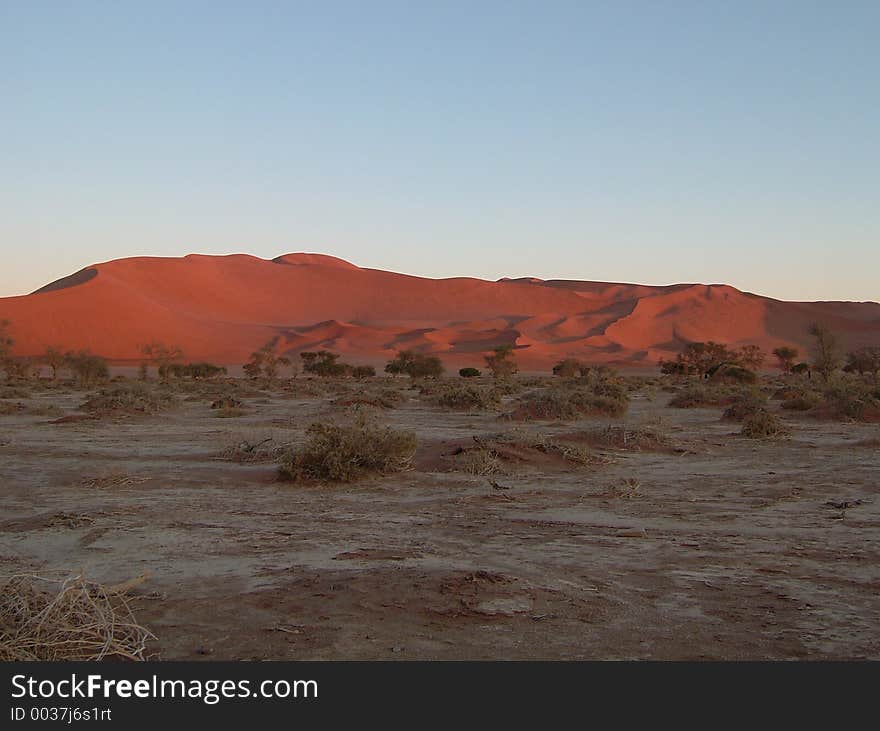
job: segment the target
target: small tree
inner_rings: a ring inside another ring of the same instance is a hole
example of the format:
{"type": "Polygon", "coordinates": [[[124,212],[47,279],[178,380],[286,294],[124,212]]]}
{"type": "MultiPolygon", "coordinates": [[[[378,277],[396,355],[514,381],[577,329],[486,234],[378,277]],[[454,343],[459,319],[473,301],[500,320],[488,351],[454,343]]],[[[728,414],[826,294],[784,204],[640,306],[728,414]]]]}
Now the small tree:
{"type": "Polygon", "coordinates": [[[841,364],[839,346],[836,337],[824,324],[814,323],[809,330],[809,334],[813,336],[814,342],[812,351],[813,357],[813,366],[825,382],[829,381],[833,373],[841,364]]]}
{"type": "Polygon", "coordinates": [[[760,369],[766,359],[766,355],[760,347],[756,345],[745,345],[737,352],[737,365],[747,369],[756,371],[760,369]]]}
{"type": "Polygon", "coordinates": [[[707,342],[696,342],[688,344],[680,357],[683,362],[704,377],[708,377],[714,369],[725,363],[733,363],[737,361],[737,353],[724,344],[709,341],[707,342]]]}
{"type": "Polygon", "coordinates": [[[487,367],[491,372],[495,379],[512,377],[518,370],[517,366],[514,359],[514,353],[512,345],[502,345],[495,348],[491,355],[484,356],[487,367]]]}
{"type": "Polygon", "coordinates": [[[368,378],[375,377],[376,373],[375,368],[369,365],[360,365],[352,368],[351,373],[353,377],[360,380],[368,378]]]}
{"type": "Polygon", "coordinates": [[[0,367],[4,370],[7,379],[12,377],[11,373],[13,369],[13,361],[11,356],[12,348],[14,341],[9,334],[8,329],[11,323],[7,320],[0,320],[0,367]]]}
{"type": "Polygon", "coordinates": [[[81,387],[89,387],[107,379],[110,375],[107,363],[104,359],[87,351],[81,351],[77,353],[68,353],[66,357],[66,365],[73,373],[81,387]]]}
{"type": "Polygon", "coordinates": [[[439,378],[444,372],[443,364],[437,356],[432,356],[407,350],[398,352],[395,358],[386,364],[384,371],[393,375],[404,374],[408,375],[412,378],[439,378]]]}
{"type": "Polygon", "coordinates": [[[850,352],[846,355],[846,364],[844,367],[844,371],[861,375],[870,374],[875,380],[880,380],[880,347],[866,346],[850,352]]]}
{"type": "Polygon", "coordinates": [[[277,379],[280,365],[291,365],[290,359],[275,352],[279,338],[275,337],[251,355],[251,360],[242,368],[249,378],[257,379],[263,376],[270,385],[277,379]]]}
{"type": "Polygon", "coordinates": [[[552,370],[554,376],[569,378],[580,376],[584,376],[591,371],[591,366],[577,359],[570,358],[557,362],[554,366],[552,370]]]}
{"type": "Polygon", "coordinates": [[[7,320],[0,320],[0,360],[9,357],[14,341],[9,334],[8,330],[11,323],[7,320]]]}
{"type": "Polygon", "coordinates": [[[178,346],[169,346],[157,341],[155,341],[143,346],[140,350],[157,369],[158,375],[161,381],[166,382],[171,375],[170,366],[177,361],[183,356],[183,351],[178,346]]]}
{"type": "Polygon", "coordinates": [[[796,360],[799,356],[799,352],[797,348],[786,346],[782,346],[773,350],[773,355],[778,359],[778,367],[785,372],[791,372],[796,360]]]}
{"type": "Polygon", "coordinates": [[[303,368],[304,372],[311,373],[322,378],[341,377],[351,374],[353,369],[349,364],[339,362],[340,355],[326,350],[322,350],[317,352],[301,352],[300,356],[303,361],[303,368]]]}
{"type": "Polygon", "coordinates": [[[58,369],[63,367],[66,363],[66,355],[55,347],[51,346],[47,347],[42,360],[52,371],[52,380],[57,380],[58,369]]]}

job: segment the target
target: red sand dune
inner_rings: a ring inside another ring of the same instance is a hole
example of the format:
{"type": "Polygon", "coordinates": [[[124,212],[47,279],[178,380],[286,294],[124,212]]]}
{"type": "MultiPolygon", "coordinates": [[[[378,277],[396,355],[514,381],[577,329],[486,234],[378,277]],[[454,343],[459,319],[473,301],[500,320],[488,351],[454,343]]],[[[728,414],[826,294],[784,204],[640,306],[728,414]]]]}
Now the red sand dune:
{"type": "Polygon", "coordinates": [[[480,354],[499,344],[515,345],[521,366],[541,369],[564,357],[621,364],[652,365],[661,357],[670,357],[690,341],[711,340],[737,345],[752,343],[769,350],[781,345],[794,345],[804,352],[810,341],[806,330],[812,321],[822,321],[838,333],[846,347],[880,343],[880,304],[835,302],[802,303],[773,300],[721,285],[680,284],[666,287],[564,280],[504,279],[494,282],[470,278],[430,279],[364,268],[327,255],[298,253],[268,261],[245,255],[221,256],[190,255],[183,258],[131,258],[94,265],[26,296],[0,298],[0,319],[10,320],[17,355],[38,355],[49,345],[64,349],[87,349],[117,362],[138,362],[142,345],[156,340],[183,348],[186,358],[230,364],[246,362],[250,353],[277,335],[281,349],[292,353],[323,348],[342,353],[353,361],[380,363],[407,347],[440,355],[451,366],[482,363],[480,354]]]}

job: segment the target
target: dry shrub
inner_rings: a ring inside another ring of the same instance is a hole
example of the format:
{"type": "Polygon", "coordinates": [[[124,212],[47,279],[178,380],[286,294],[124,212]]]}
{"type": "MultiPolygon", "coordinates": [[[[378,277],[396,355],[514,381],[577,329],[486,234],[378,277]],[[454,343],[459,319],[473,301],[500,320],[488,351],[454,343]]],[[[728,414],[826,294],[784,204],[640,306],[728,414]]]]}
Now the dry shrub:
{"type": "Polygon", "coordinates": [[[774,414],[764,409],[761,409],[744,418],[741,435],[749,438],[760,439],[769,439],[787,436],[790,432],[787,426],[774,414]]]}
{"type": "Polygon", "coordinates": [[[362,391],[351,395],[341,397],[333,401],[333,405],[339,407],[370,407],[384,409],[390,409],[395,408],[400,403],[405,400],[405,396],[398,390],[390,388],[382,388],[384,389],[362,391]]]}
{"type": "Polygon", "coordinates": [[[316,379],[306,378],[298,378],[289,381],[285,384],[284,391],[290,398],[300,399],[313,398],[323,398],[328,394],[323,382],[316,379]]]}
{"type": "Polygon", "coordinates": [[[601,455],[597,455],[587,448],[581,445],[544,436],[539,438],[532,446],[539,451],[548,454],[556,454],[566,461],[581,465],[607,464],[612,460],[601,455]]]}
{"type": "Polygon", "coordinates": [[[498,396],[513,395],[522,391],[523,385],[522,383],[513,378],[502,378],[494,381],[493,385],[493,389],[497,394],[498,396]]]}
{"type": "Polygon", "coordinates": [[[108,588],[78,576],[58,581],[27,575],[16,575],[0,582],[0,661],[60,661],[145,660],[146,644],[155,637],[136,622],[125,593],[135,582],[108,588]]]}
{"type": "Polygon", "coordinates": [[[659,451],[670,450],[674,448],[672,441],[664,434],[657,429],[645,426],[632,427],[610,425],[587,432],[583,436],[587,442],[601,447],[633,451],[659,451]]]}
{"type": "Polygon", "coordinates": [[[214,416],[217,418],[236,418],[241,417],[247,414],[246,409],[227,407],[215,411],[214,416]]]}
{"type": "Polygon", "coordinates": [[[456,469],[465,473],[477,476],[484,476],[498,474],[505,474],[506,470],[502,461],[497,452],[489,448],[478,448],[461,452],[456,458],[456,469]]]}
{"type": "Polygon", "coordinates": [[[6,386],[0,389],[0,399],[27,399],[31,397],[31,393],[27,390],[19,387],[10,386],[6,386]]]}
{"type": "Polygon", "coordinates": [[[433,395],[433,400],[437,405],[447,409],[460,410],[488,410],[497,409],[501,404],[500,392],[497,387],[485,388],[469,384],[457,382],[451,382],[440,385],[433,395]]]}
{"type": "Polygon", "coordinates": [[[729,363],[720,366],[715,370],[711,377],[712,382],[731,383],[756,384],[758,379],[756,372],[735,364],[729,363]]]}
{"type": "Polygon", "coordinates": [[[600,390],[584,388],[571,389],[554,387],[544,390],[531,392],[519,400],[516,407],[508,417],[515,420],[548,420],[552,419],[563,420],[574,419],[586,416],[598,415],[616,417],[621,416],[627,411],[629,399],[624,389],[604,388],[600,390]]]}
{"type": "Polygon", "coordinates": [[[177,405],[177,400],[169,394],[151,389],[141,384],[128,384],[102,390],[95,396],[83,403],[81,408],[93,413],[139,413],[152,414],[171,409],[177,405]]]}
{"type": "Polygon", "coordinates": [[[797,396],[784,399],[781,404],[781,408],[788,410],[799,411],[808,411],[813,409],[822,403],[821,397],[816,394],[811,395],[797,396]]]}
{"type": "Polygon", "coordinates": [[[874,388],[863,382],[853,379],[842,379],[828,387],[823,395],[825,409],[832,418],[871,423],[880,422],[880,389],[874,388]]]}
{"type": "Polygon", "coordinates": [[[727,420],[742,421],[759,411],[766,410],[767,404],[767,399],[761,392],[752,390],[741,393],[735,399],[723,413],[722,418],[727,420]]]}
{"type": "Polygon", "coordinates": [[[641,482],[636,478],[622,478],[616,483],[610,486],[603,496],[624,499],[633,499],[641,496],[641,482]]]}
{"type": "Polygon", "coordinates": [[[227,446],[219,453],[218,458],[239,463],[276,462],[281,452],[290,445],[278,443],[271,434],[240,436],[227,446]]]}
{"type": "Polygon", "coordinates": [[[516,431],[508,434],[499,434],[489,437],[473,437],[474,444],[459,446],[451,455],[455,461],[453,469],[476,475],[509,474],[511,464],[545,464],[547,459],[542,459],[538,453],[551,456],[578,465],[607,464],[610,460],[604,456],[595,454],[585,446],[546,436],[532,436],[516,431]]]}
{"type": "Polygon", "coordinates": [[[735,402],[742,392],[738,389],[722,385],[693,385],[687,387],[675,395],[668,404],[671,408],[692,408],[707,407],[728,406],[735,402]]]}
{"type": "Polygon", "coordinates": [[[210,407],[212,410],[233,409],[241,409],[244,407],[244,403],[240,400],[228,395],[227,396],[223,396],[213,401],[210,407]]]}
{"type": "Polygon", "coordinates": [[[25,405],[20,403],[4,401],[0,401],[0,415],[9,415],[18,413],[25,410],[25,405]]]}
{"type": "Polygon", "coordinates": [[[350,482],[372,474],[386,474],[410,470],[417,443],[415,433],[408,431],[400,431],[375,424],[366,414],[360,414],[352,424],[313,423],[307,431],[307,443],[300,448],[285,449],[278,459],[280,479],[297,481],[324,480],[339,482],[350,482]]]}

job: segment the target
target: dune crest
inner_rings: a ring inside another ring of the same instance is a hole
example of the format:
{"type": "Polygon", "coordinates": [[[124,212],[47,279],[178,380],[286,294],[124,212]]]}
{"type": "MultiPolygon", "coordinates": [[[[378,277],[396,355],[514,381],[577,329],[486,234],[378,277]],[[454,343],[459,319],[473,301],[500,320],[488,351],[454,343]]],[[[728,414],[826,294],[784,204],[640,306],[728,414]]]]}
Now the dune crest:
{"type": "Polygon", "coordinates": [[[670,357],[689,341],[714,340],[735,345],[753,343],[769,350],[784,344],[807,350],[809,322],[822,320],[839,333],[845,347],[880,344],[880,303],[823,302],[785,302],[747,293],[726,285],[684,284],[661,286],[569,280],[542,280],[528,277],[490,281],[464,277],[431,279],[360,267],[336,257],[313,253],[290,253],[268,261],[248,255],[215,256],[191,255],[180,258],[136,257],[92,265],[25,296],[0,298],[0,319],[9,319],[17,355],[39,355],[48,345],[70,350],[87,349],[117,362],[137,362],[142,344],[157,340],[182,347],[188,359],[240,364],[257,348],[275,336],[286,352],[325,348],[364,362],[381,363],[399,349],[410,348],[438,354],[451,366],[481,363],[481,354],[500,344],[513,345],[523,368],[544,368],[565,356],[624,365],[653,365],[659,357],[670,357]]]}

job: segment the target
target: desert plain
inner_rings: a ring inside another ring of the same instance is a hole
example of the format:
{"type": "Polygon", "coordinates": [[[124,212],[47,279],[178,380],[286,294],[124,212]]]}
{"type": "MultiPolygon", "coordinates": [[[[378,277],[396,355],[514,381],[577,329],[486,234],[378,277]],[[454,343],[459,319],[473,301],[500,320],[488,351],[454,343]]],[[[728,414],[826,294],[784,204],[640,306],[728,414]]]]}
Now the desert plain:
{"type": "MultiPolygon", "coordinates": [[[[138,622],[151,633],[143,656],[165,659],[880,659],[880,426],[781,409],[770,393],[791,376],[764,373],[761,383],[787,432],[771,439],[748,439],[721,406],[672,408],[669,401],[689,386],[686,380],[657,376],[656,370],[622,375],[630,401],[625,414],[518,420],[509,418],[521,398],[556,387],[549,373],[521,373],[508,380],[496,402],[484,408],[452,409],[438,405],[434,385],[382,376],[362,381],[298,377],[266,385],[235,379],[139,383],[138,390],[160,397],[161,409],[89,409],[83,405],[107,387],[84,389],[64,380],[0,386],[0,571],[59,579],[78,575],[105,585],[128,584],[129,603],[138,622]],[[278,453],[304,444],[311,423],[350,423],[359,419],[415,434],[417,448],[405,470],[344,482],[278,480],[278,453]],[[235,398],[235,408],[211,409],[223,398],[235,398]]],[[[496,389],[491,378],[469,379],[475,389],[496,389]]]]}

